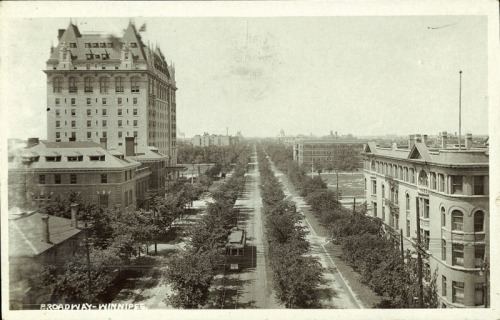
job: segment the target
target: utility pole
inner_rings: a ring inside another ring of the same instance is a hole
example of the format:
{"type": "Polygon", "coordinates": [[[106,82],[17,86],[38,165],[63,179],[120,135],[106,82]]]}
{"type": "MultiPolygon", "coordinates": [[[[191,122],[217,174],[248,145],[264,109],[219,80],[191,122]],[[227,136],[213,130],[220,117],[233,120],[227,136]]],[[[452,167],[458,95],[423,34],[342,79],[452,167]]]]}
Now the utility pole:
{"type": "Polygon", "coordinates": [[[353,214],[355,214],[356,210],[356,199],[357,198],[353,197],[353,214]]]}
{"type": "Polygon", "coordinates": [[[418,271],[419,293],[418,299],[419,301],[419,308],[423,308],[423,295],[422,264],[421,247],[420,226],[419,207],[418,202],[419,204],[419,198],[417,198],[416,218],[417,224],[417,255],[418,271]]]}
{"type": "Polygon", "coordinates": [[[88,303],[91,303],[91,272],[90,253],[89,243],[88,232],[88,228],[87,223],[86,221],[84,226],[85,228],[85,236],[86,254],[87,262],[88,282],[88,303]]]}
{"type": "Polygon", "coordinates": [[[459,137],[458,141],[459,145],[459,150],[461,150],[461,95],[462,71],[459,71],[460,82],[459,89],[459,137]]]}
{"type": "Polygon", "coordinates": [[[339,200],[339,195],[338,180],[338,167],[336,170],[336,193],[337,203],[339,200]]]}

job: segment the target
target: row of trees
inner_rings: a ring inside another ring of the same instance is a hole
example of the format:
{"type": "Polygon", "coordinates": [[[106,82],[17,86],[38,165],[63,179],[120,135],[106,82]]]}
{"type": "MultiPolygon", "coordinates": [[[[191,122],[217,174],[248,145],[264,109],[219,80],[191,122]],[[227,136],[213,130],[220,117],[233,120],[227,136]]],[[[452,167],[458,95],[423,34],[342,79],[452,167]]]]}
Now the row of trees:
{"type": "MultiPolygon", "coordinates": [[[[361,282],[366,284],[377,293],[387,298],[379,307],[394,308],[419,308],[418,296],[419,288],[417,276],[417,263],[409,251],[402,253],[397,246],[397,242],[387,238],[380,232],[382,223],[379,219],[373,219],[366,216],[366,208],[364,207],[357,211],[345,209],[337,200],[336,193],[327,189],[326,184],[317,176],[311,179],[306,173],[306,169],[299,166],[294,162],[283,158],[279,151],[273,150],[277,146],[268,146],[267,151],[278,168],[286,172],[289,179],[299,191],[300,195],[304,197],[326,231],[328,236],[333,242],[342,246],[343,257],[360,275],[361,282]]],[[[424,306],[428,308],[437,308],[436,275],[426,271],[425,278],[423,301],[424,306]]]]}
{"type": "Polygon", "coordinates": [[[165,236],[173,222],[182,216],[188,204],[198,197],[200,191],[192,185],[178,182],[166,195],[150,195],[145,208],[134,211],[123,211],[116,208],[108,208],[100,207],[93,203],[85,203],[77,193],[70,191],[67,197],[54,199],[44,204],[41,211],[50,215],[71,218],[70,204],[76,204],[78,209],[78,220],[86,225],[86,242],[80,243],[74,255],[69,257],[64,263],[41,266],[39,272],[32,274],[29,280],[32,288],[37,288],[35,300],[42,303],[56,303],[99,302],[99,295],[103,293],[113,279],[122,270],[126,270],[132,258],[148,252],[148,247],[165,236]]]}
{"type": "Polygon", "coordinates": [[[228,169],[230,163],[235,163],[240,155],[246,147],[244,144],[238,143],[228,146],[217,146],[213,145],[204,147],[198,146],[194,146],[186,142],[179,142],[178,147],[178,163],[190,164],[195,163],[219,163],[223,164],[224,168],[228,169]]]}
{"type": "Polygon", "coordinates": [[[306,238],[307,231],[301,224],[301,216],[296,212],[294,202],[284,196],[281,184],[275,176],[263,151],[259,149],[258,154],[261,179],[261,193],[263,204],[263,211],[266,216],[266,234],[269,245],[269,256],[270,264],[273,274],[273,281],[278,301],[288,308],[319,308],[319,292],[318,287],[321,283],[323,270],[317,258],[310,256],[310,245],[306,238]]]}
{"type": "Polygon", "coordinates": [[[175,292],[168,296],[165,302],[176,308],[191,309],[202,308],[206,306],[208,302],[210,288],[218,267],[222,260],[225,252],[224,248],[231,229],[237,222],[237,212],[233,205],[244,188],[245,176],[249,151],[247,147],[240,155],[232,175],[228,180],[212,193],[214,203],[208,203],[206,213],[187,232],[189,243],[186,250],[172,257],[169,262],[166,269],[166,277],[175,292]]]}

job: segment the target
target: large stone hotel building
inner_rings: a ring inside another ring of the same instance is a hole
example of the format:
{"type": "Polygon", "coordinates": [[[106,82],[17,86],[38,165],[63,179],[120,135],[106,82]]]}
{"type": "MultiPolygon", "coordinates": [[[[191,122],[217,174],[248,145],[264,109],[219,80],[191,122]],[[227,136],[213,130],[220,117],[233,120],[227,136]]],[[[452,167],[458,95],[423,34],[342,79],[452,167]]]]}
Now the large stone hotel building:
{"type": "Polygon", "coordinates": [[[484,307],[489,305],[488,269],[490,235],[489,230],[489,154],[488,145],[472,147],[472,136],[468,133],[464,146],[449,146],[447,142],[448,136],[444,132],[441,136],[442,144],[440,148],[427,148],[427,136],[410,135],[409,148],[398,148],[395,144],[390,148],[382,148],[373,143],[366,144],[363,152],[365,184],[368,214],[382,220],[388,235],[392,234],[397,242],[401,235],[405,248],[413,249],[417,241],[417,233],[420,233],[421,243],[428,256],[424,269],[432,273],[437,272],[438,295],[441,308],[452,307],[484,307]]]}
{"type": "Polygon", "coordinates": [[[47,126],[48,140],[57,142],[90,140],[99,143],[103,137],[107,140],[107,147],[125,152],[125,137],[135,138],[135,145],[141,147],[154,146],[161,153],[168,157],[168,166],[176,167],[176,92],[175,71],[172,65],[168,65],[160,49],[145,45],[133,23],[129,23],[122,37],[100,34],[82,34],[74,24],[70,23],[69,28],[59,30],[59,42],[57,47],[51,49],[51,56],[46,63],[47,87],[47,126]]]}

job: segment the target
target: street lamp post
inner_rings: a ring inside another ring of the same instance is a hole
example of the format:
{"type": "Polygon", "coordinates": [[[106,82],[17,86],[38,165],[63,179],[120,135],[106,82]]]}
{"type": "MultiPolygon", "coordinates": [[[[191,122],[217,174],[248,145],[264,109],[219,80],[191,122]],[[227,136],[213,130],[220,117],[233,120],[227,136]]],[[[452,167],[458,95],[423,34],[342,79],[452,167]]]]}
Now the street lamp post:
{"type": "Polygon", "coordinates": [[[194,163],[195,163],[193,160],[192,165],[192,171],[191,180],[191,184],[193,184],[194,170],[194,163]]]}

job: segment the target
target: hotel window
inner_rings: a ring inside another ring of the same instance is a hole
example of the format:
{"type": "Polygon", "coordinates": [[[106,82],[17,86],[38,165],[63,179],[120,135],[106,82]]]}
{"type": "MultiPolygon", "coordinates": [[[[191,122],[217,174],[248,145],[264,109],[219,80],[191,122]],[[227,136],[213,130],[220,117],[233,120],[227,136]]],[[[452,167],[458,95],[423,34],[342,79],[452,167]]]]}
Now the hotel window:
{"type": "Polygon", "coordinates": [[[91,48],[91,44],[89,43],[85,43],[85,48],[91,48]]]}
{"type": "Polygon", "coordinates": [[[61,79],[60,77],[55,77],[53,81],[53,93],[61,93],[62,86],[61,79]]]}
{"type": "Polygon", "coordinates": [[[122,77],[117,77],[115,80],[115,91],[118,93],[122,93],[124,92],[123,79],[122,77]]]}
{"type": "Polygon", "coordinates": [[[477,306],[484,305],[484,283],[476,283],[475,286],[475,305],[477,306]]]}
{"type": "Polygon", "coordinates": [[[102,120],[102,126],[105,127],[107,126],[107,120],[102,120]]]}
{"type": "Polygon", "coordinates": [[[118,120],[118,126],[121,127],[122,127],[122,120],[118,120]]]}
{"type": "Polygon", "coordinates": [[[102,104],[105,105],[107,104],[107,99],[106,98],[102,98],[102,104]]]}
{"type": "Polygon", "coordinates": [[[122,114],[122,109],[117,109],[118,116],[121,116],[122,114]]]}
{"type": "Polygon", "coordinates": [[[381,186],[382,192],[382,198],[385,198],[385,186],[382,182],[382,188],[381,186]]]}
{"type": "Polygon", "coordinates": [[[59,174],[55,174],[54,176],[54,180],[55,184],[61,184],[61,175],[59,174]]]}
{"type": "Polygon", "coordinates": [[[376,185],[376,180],[372,180],[372,194],[376,194],[377,190],[376,189],[377,183],[376,185]]]}
{"type": "Polygon", "coordinates": [[[102,115],[105,116],[107,115],[107,109],[103,109],[102,111],[102,115]]]}
{"type": "Polygon", "coordinates": [[[39,175],[39,184],[45,184],[45,175],[39,175]]]}
{"type": "Polygon", "coordinates": [[[406,223],[406,237],[410,237],[410,228],[411,230],[410,220],[407,220],[406,223]]]}
{"type": "Polygon", "coordinates": [[[101,183],[107,183],[107,174],[101,174],[101,183]]]}
{"type": "Polygon", "coordinates": [[[135,128],[136,127],[138,126],[138,120],[133,120],[133,124],[135,128]]]}
{"type": "Polygon", "coordinates": [[[56,98],[55,100],[55,104],[58,105],[60,104],[60,98],[56,98]]]}
{"type": "Polygon", "coordinates": [[[108,93],[109,79],[106,77],[102,77],[100,80],[100,93],[108,93]]]}
{"type": "Polygon", "coordinates": [[[60,121],[56,121],[56,128],[60,128],[60,121]]]}
{"type": "Polygon", "coordinates": [[[87,105],[90,105],[91,103],[91,98],[87,98],[87,105]]]}
{"type": "Polygon", "coordinates": [[[92,79],[92,77],[85,77],[84,80],[85,85],[85,89],[84,91],[89,93],[93,92],[92,79]]]}
{"type": "Polygon", "coordinates": [[[475,250],[475,267],[478,268],[482,267],[483,265],[484,260],[485,256],[485,245],[475,245],[474,252],[475,250]]]}
{"type": "Polygon", "coordinates": [[[87,132],[87,138],[90,139],[91,137],[91,132],[87,132]]]}
{"type": "Polygon", "coordinates": [[[72,139],[76,139],[76,132],[71,132],[71,137],[72,139]]]}
{"type": "Polygon", "coordinates": [[[464,262],[464,245],[462,244],[452,244],[453,258],[453,265],[462,266],[463,266],[464,262]]]}
{"type": "Polygon", "coordinates": [[[123,104],[123,100],[121,97],[116,100],[118,100],[118,104],[121,105],[123,104]]]}
{"type": "Polygon", "coordinates": [[[71,105],[75,105],[76,103],[76,98],[71,98],[71,105]]]}
{"type": "Polygon", "coordinates": [[[415,178],[414,169],[412,168],[410,168],[409,173],[409,182],[411,183],[415,183],[415,178]]]}
{"type": "Polygon", "coordinates": [[[452,176],[452,194],[459,194],[459,195],[463,194],[463,176],[452,176]]]}
{"type": "Polygon", "coordinates": [[[77,184],[77,178],[76,174],[70,174],[70,184],[77,184]]]}
{"type": "Polygon", "coordinates": [[[77,93],[77,90],[76,81],[75,77],[70,77],[69,80],[69,93],[77,93]]]}
{"type": "Polygon", "coordinates": [[[484,176],[475,176],[473,177],[474,181],[474,195],[485,195],[484,184],[485,179],[484,176]]]}
{"type": "Polygon", "coordinates": [[[72,128],[76,127],[76,121],[72,120],[74,121],[71,121],[71,127],[74,127],[72,128]]]}
{"type": "Polygon", "coordinates": [[[60,133],[61,132],[56,132],[56,139],[60,139],[60,135],[61,137],[60,133]]]}
{"type": "Polygon", "coordinates": [[[464,231],[463,230],[463,214],[462,212],[458,210],[454,210],[452,213],[452,230],[464,231]]]}
{"type": "Polygon", "coordinates": [[[92,47],[95,48],[99,48],[99,47],[98,43],[92,43],[92,47]]]}
{"type": "Polygon", "coordinates": [[[122,133],[120,130],[118,133],[118,138],[122,138],[122,133]]]}
{"type": "Polygon", "coordinates": [[[445,190],[445,181],[444,174],[438,174],[439,192],[444,192],[445,190]]]}
{"type": "Polygon", "coordinates": [[[462,282],[457,282],[453,281],[452,284],[452,302],[455,303],[463,304],[464,298],[464,283],[462,282]]]}
{"type": "Polygon", "coordinates": [[[138,101],[138,100],[135,96],[133,99],[133,104],[136,105],[137,105],[138,101]]]}
{"type": "Polygon", "coordinates": [[[131,92],[135,93],[139,92],[139,77],[132,77],[131,80],[131,92]]]}
{"type": "Polygon", "coordinates": [[[484,230],[484,212],[482,211],[476,211],[474,215],[474,232],[483,232],[484,230]]]}
{"type": "Polygon", "coordinates": [[[91,109],[87,109],[87,116],[91,116],[91,109]]]}
{"type": "Polygon", "coordinates": [[[87,120],[87,127],[91,127],[91,120],[87,120]]]}
{"type": "Polygon", "coordinates": [[[373,202],[373,206],[374,216],[377,217],[377,203],[375,202],[373,202]]]}
{"type": "Polygon", "coordinates": [[[138,137],[138,133],[139,132],[135,131],[134,130],[133,135],[136,139],[138,137]]]}
{"type": "Polygon", "coordinates": [[[133,115],[136,116],[137,116],[138,112],[138,110],[137,109],[133,109],[133,115]]]}
{"type": "Polygon", "coordinates": [[[442,260],[446,260],[446,240],[443,239],[442,242],[442,260]]]}
{"type": "Polygon", "coordinates": [[[445,276],[442,276],[442,296],[445,297],[446,297],[447,293],[447,280],[445,276]]]}
{"type": "Polygon", "coordinates": [[[423,214],[423,218],[428,219],[429,219],[429,199],[423,199],[423,210],[424,210],[423,214]]]}
{"type": "Polygon", "coordinates": [[[371,164],[371,170],[374,171],[376,170],[375,163],[375,161],[372,161],[371,164]]]}

